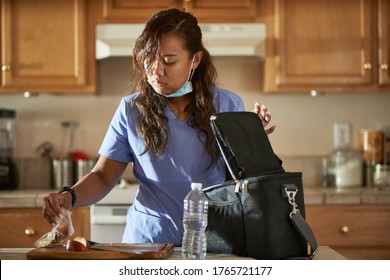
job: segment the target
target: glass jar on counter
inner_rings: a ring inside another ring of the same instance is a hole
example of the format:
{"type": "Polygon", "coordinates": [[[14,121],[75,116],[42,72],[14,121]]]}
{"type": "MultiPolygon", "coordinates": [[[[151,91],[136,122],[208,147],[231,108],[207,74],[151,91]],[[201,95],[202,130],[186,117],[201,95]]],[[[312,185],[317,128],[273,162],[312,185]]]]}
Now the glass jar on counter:
{"type": "Polygon", "coordinates": [[[329,172],[332,178],[332,182],[337,188],[350,187],[362,187],[362,161],[360,152],[354,149],[348,145],[344,145],[334,150],[331,155],[330,159],[330,163],[329,172]]]}
{"type": "Polygon", "coordinates": [[[373,178],[375,187],[376,186],[389,187],[390,185],[390,165],[376,164],[374,168],[374,173],[373,178]]]}

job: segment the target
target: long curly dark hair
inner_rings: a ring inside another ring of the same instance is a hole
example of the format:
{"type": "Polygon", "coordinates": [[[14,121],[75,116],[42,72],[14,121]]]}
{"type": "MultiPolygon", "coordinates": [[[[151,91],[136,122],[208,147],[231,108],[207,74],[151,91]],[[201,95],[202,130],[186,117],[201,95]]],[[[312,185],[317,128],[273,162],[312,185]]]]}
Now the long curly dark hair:
{"type": "Polygon", "coordinates": [[[184,47],[192,57],[196,52],[200,51],[204,54],[192,78],[193,92],[189,94],[191,99],[189,104],[186,109],[189,114],[187,120],[188,125],[198,131],[198,138],[203,134],[207,135],[204,144],[206,150],[212,157],[212,162],[215,162],[218,155],[212,131],[209,122],[210,116],[215,113],[215,109],[213,105],[212,98],[211,87],[215,85],[217,74],[209,53],[202,44],[202,34],[196,18],[190,13],[176,9],[170,9],[159,12],[150,18],[143,31],[136,41],[133,50],[133,62],[135,71],[133,77],[136,87],[140,94],[135,103],[139,111],[139,115],[138,132],[143,139],[146,147],[144,153],[149,152],[153,158],[157,158],[163,154],[168,138],[168,133],[166,127],[168,120],[163,111],[167,104],[167,98],[161,95],[157,94],[147,81],[147,77],[144,65],[151,65],[158,55],[161,38],[164,34],[173,33],[183,39],[184,43],[184,47]]]}

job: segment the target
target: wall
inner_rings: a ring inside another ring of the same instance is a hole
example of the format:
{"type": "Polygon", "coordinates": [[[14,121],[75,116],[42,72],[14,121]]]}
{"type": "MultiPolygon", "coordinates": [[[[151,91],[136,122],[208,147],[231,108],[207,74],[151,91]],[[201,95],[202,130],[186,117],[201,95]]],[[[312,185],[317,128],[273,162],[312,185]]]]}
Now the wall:
{"type": "MultiPolygon", "coordinates": [[[[352,130],[352,144],[357,149],[359,145],[359,129],[374,128],[384,129],[390,136],[390,93],[375,93],[357,94],[353,93],[337,94],[327,94],[317,97],[311,97],[308,92],[297,95],[286,94],[266,95],[261,92],[261,60],[251,57],[244,57],[228,58],[218,57],[214,58],[219,74],[219,85],[235,92],[243,97],[247,110],[251,110],[255,101],[266,104],[272,114],[272,123],[277,126],[276,131],[270,135],[271,142],[276,153],[285,159],[320,157],[330,153],[333,147],[333,123],[338,122],[350,122],[352,130]]],[[[111,58],[98,61],[98,96],[68,96],[40,95],[36,97],[26,98],[20,95],[0,95],[0,107],[17,109],[17,140],[14,157],[35,158],[39,157],[36,149],[43,141],[50,141],[54,145],[56,155],[66,152],[68,135],[66,130],[61,126],[61,121],[72,120],[79,122],[79,127],[75,130],[74,147],[88,153],[91,157],[95,157],[110,120],[122,96],[126,95],[128,82],[130,78],[131,64],[130,58],[111,58]]],[[[303,165],[289,165],[299,170],[303,165]]]]}
{"type": "Polygon", "coordinates": [[[336,94],[326,94],[316,97],[311,97],[309,93],[295,94],[274,94],[265,95],[261,93],[259,76],[260,70],[260,62],[252,58],[234,59],[219,59],[217,64],[221,78],[221,84],[225,87],[237,92],[243,97],[247,109],[251,109],[255,101],[266,105],[272,113],[272,123],[277,125],[277,130],[270,136],[273,146],[280,154],[292,156],[311,155],[322,155],[331,151],[333,147],[333,123],[338,122],[350,122],[352,131],[352,143],[354,147],[359,148],[359,129],[385,129],[390,137],[390,94],[376,93],[358,94],[354,93],[336,94]]]}

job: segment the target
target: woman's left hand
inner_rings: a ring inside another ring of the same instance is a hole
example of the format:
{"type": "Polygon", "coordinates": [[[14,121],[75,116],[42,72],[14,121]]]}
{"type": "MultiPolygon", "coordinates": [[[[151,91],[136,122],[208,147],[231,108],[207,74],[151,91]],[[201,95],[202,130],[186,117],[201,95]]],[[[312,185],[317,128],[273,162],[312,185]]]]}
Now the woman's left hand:
{"type": "MultiPolygon", "coordinates": [[[[263,105],[260,106],[256,101],[253,111],[255,113],[259,116],[264,128],[268,125],[271,120],[271,115],[267,108],[263,105]]],[[[267,129],[265,129],[266,133],[269,134],[273,132],[275,130],[276,126],[274,125],[267,129]]]]}

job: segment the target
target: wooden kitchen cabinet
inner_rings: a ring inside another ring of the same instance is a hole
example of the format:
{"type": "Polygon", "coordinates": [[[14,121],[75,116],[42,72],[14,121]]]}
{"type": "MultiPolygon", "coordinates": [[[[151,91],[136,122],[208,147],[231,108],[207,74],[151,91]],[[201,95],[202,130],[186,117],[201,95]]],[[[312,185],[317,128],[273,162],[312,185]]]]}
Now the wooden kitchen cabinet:
{"type": "Polygon", "coordinates": [[[151,0],[147,1],[131,0],[103,0],[103,18],[113,20],[120,20],[128,22],[136,22],[145,23],[150,17],[150,16],[159,11],[171,8],[185,9],[185,10],[194,14],[200,22],[250,22],[255,20],[258,10],[258,0],[226,0],[222,1],[218,0],[151,0]]]}
{"type": "Polygon", "coordinates": [[[292,1],[284,0],[275,0],[273,26],[269,30],[269,50],[265,68],[266,77],[264,86],[265,92],[308,92],[312,90],[327,92],[380,91],[389,89],[389,72],[388,68],[389,56],[389,0],[383,0],[374,1],[368,0],[296,0],[292,1]]]}
{"type": "Polygon", "coordinates": [[[390,1],[386,0],[379,0],[378,11],[378,39],[379,47],[378,45],[379,61],[379,86],[385,86],[390,87],[390,1]]]}
{"type": "Polygon", "coordinates": [[[325,245],[330,247],[349,259],[390,259],[390,205],[307,205],[305,208],[306,219],[312,228],[317,240],[319,246],[325,245]]]}
{"type": "Polygon", "coordinates": [[[67,1],[57,0],[38,0],[34,1],[22,0],[1,0],[1,60],[2,70],[0,92],[13,93],[19,93],[27,91],[35,93],[95,93],[95,78],[90,75],[86,57],[86,15],[85,0],[71,0],[67,1]]]}
{"type": "MultiPolygon", "coordinates": [[[[51,230],[52,226],[47,223],[42,217],[42,208],[0,208],[0,223],[3,227],[0,231],[0,248],[33,248],[35,241],[51,230]]],[[[84,208],[75,208],[72,212],[72,221],[75,231],[74,236],[83,236],[88,240],[90,237],[90,211],[88,206],[84,208]]]]}

